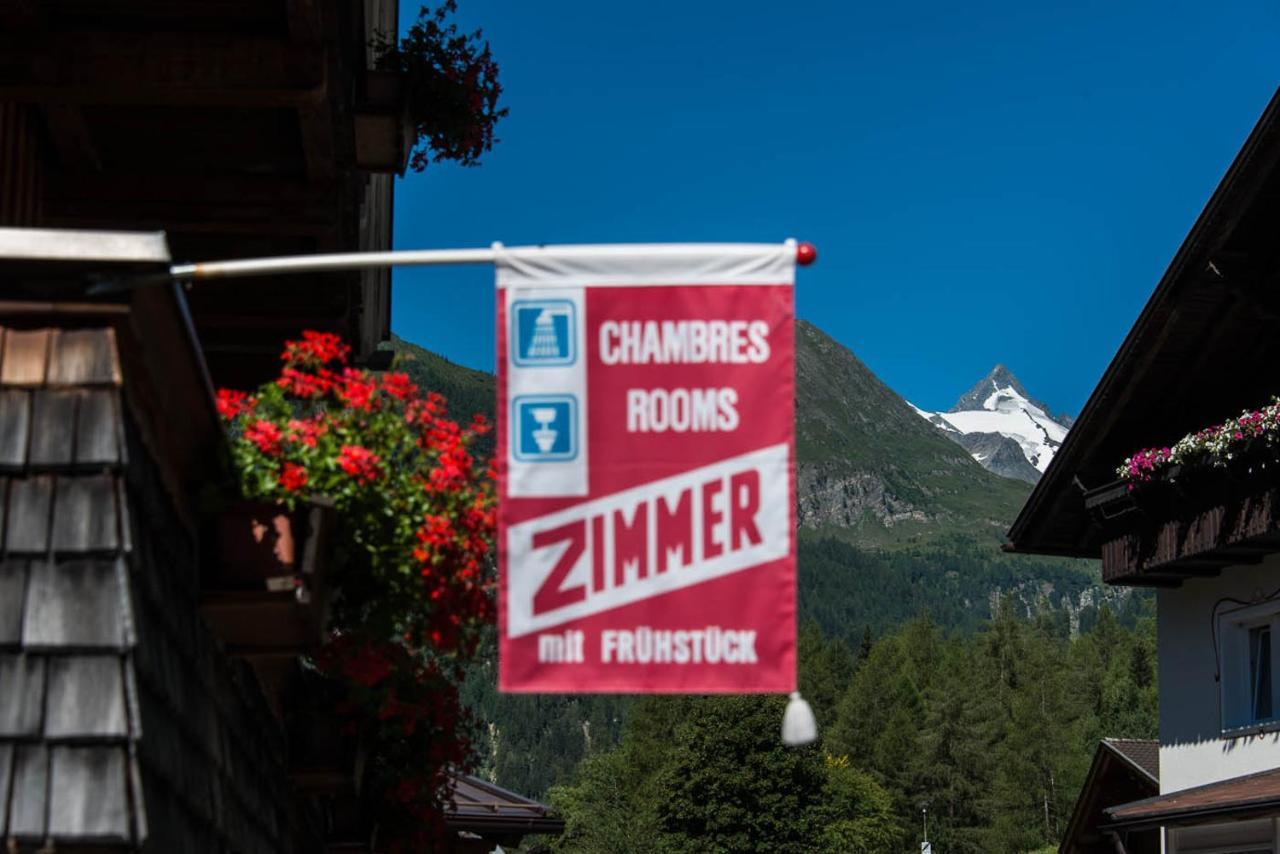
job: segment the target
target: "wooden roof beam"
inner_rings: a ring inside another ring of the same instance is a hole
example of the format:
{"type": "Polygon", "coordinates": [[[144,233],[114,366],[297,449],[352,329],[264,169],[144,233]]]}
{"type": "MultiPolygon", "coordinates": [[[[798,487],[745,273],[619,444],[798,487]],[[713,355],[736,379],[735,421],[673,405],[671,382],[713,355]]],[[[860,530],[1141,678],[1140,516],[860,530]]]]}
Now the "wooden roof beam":
{"type": "Polygon", "coordinates": [[[276,37],[233,34],[135,33],[58,33],[56,39],[50,34],[9,31],[0,36],[0,55],[8,73],[0,87],[0,100],[76,104],[207,106],[294,106],[319,103],[326,98],[323,56],[318,47],[276,37]]]}
{"type": "Polygon", "coordinates": [[[198,211],[164,203],[124,202],[108,199],[82,199],[45,200],[44,215],[51,228],[101,227],[102,222],[127,222],[130,228],[161,228],[171,232],[213,234],[250,232],[264,234],[306,236],[325,239],[324,245],[340,228],[333,207],[320,205],[308,206],[260,204],[203,204],[198,211]]]}
{"type": "Polygon", "coordinates": [[[246,233],[308,236],[318,238],[317,247],[328,246],[341,231],[341,210],[332,187],[324,187],[294,179],[274,178],[267,176],[182,176],[163,181],[149,180],[142,176],[83,173],[50,175],[44,204],[49,221],[71,227],[123,221],[141,228],[145,223],[171,232],[246,233]]]}
{"type": "MultiPolygon", "coordinates": [[[[319,97],[299,106],[298,118],[308,177],[315,181],[328,182],[334,178],[337,158],[332,108],[329,97],[319,97]]],[[[324,83],[330,76],[329,64],[333,60],[321,52],[325,21],[316,0],[287,0],[290,43],[294,46],[296,55],[317,57],[318,89],[326,90],[324,83]]]]}

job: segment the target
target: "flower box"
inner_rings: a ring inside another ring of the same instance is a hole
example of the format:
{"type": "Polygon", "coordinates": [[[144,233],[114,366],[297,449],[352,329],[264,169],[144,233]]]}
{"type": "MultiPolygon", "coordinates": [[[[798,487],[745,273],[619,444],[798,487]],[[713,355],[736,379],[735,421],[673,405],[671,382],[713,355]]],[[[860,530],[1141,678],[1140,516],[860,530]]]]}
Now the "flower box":
{"type": "Polygon", "coordinates": [[[396,72],[371,70],[365,72],[361,81],[361,96],[353,118],[356,162],[357,168],[370,172],[403,174],[408,165],[411,152],[415,142],[415,127],[409,115],[404,76],[396,72]]]}
{"type": "Polygon", "coordinates": [[[322,499],[314,499],[292,512],[271,503],[247,502],[234,505],[218,516],[213,526],[217,541],[207,564],[200,613],[231,653],[247,657],[276,656],[290,657],[310,650],[322,641],[327,624],[328,600],[324,561],[329,551],[327,544],[333,522],[333,505],[322,499]]]}
{"type": "Polygon", "coordinates": [[[1132,484],[1135,490],[1146,490],[1150,484],[1159,482],[1174,483],[1191,479],[1208,483],[1220,483],[1224,476],[1229,480],[1246,480],[1250,483],[1273,480],[1280,465],[1280,399],[1256,411],[1245,411],[1240,416],[1186,435],[1169,447],[1155,447],[1138,450],[1115,470],[1119,478],[1132,484]]]}
{"type": "Polygon", "coordinates": [[[404,372],[375,373],[350,366],[350,347],[335,334],[306,330],[299,340],[286,342],[280,376],[250,392],[219,389],[217,406],[227,428],[241,495],[268,503],[237,514],[248,517],[248,528],[223,520],[233,533],[207,571],[204,613],[231,651],[252,663],[288,734],[296,785],[334,802],[352,802],[356,779],[369,791],[359,801],[372,809],[387,839],[415,839],[426,816],[440,813],[448,796],[448,768],[468,760],[458,684],[493,615],[491,564],[494,501],[491,474],[472,454],[475,441],[490,429],[480,415],[467,428],[447,416],[444,397],[420,390],[404,372]],[[293,693],[298,653],[306,651],[308,672],[330,679],[338,691],[309,698],[293,693]],[[336,589],[331,625],[325,612],[322,579],[336,589]],[[359,742],[370,758],[352,769],[350,751],[359,742]],[[304,498],[314,493],[333,497],[331,507],[304,498]]]}
{"type": "Polygon", "coordinates": [[[219,588],[256,590],[273,589],[281,583],[278,579],[292,579],[295,574],[298,554],[295,527],[301,533],[302,524],[298,514],[274,503],[245,501],[233,504],[217,515],[213,523],[214,553],[207,567],[213,571],[214,582],[219,588]]]}

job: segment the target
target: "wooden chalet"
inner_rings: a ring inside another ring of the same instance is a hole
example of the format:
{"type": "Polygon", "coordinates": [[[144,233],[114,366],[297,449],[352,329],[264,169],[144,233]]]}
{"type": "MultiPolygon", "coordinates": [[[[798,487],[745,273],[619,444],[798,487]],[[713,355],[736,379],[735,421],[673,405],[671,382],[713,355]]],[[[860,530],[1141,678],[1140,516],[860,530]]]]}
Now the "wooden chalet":
{"type": "MultiPolygon", "coordinates": [[[[376,366],[379,343],[389,336],[390,284],[386,270],[228,281],[179,288],[166,277],[171,262],[390,248],[394,176],[404,169],[410,146],[398,79],[377,70],[369,41],[397,30],[396,0],[0,0],[0,847],[9,852],[372,852],[386,849],[360,805],[362,759],[299,661],[325,633],[324,558],[332,509],[317,502],[299,520],[297,549],[277,568],[287,584],[247,589],[234,559],[211,550],[196,496],[228,478],[226,442],[213,405],[214,385],[248,388],[276,373],[281,342],[305,328],[338,332],[353,346],[357,359],[376,366]]],[[[457,805],[446,818],[456,850],[485,850],[562,827],[545,807],[477,780],[459,777],[457,805]]]]}
{"type": "MultiPolygon", "coordinates": [[[[1100,741],[1060,846],[1060,854],[1115,854],[1116,832],[1103,829],[1112,824],[1106,808],[1123,803],[1155,796],[1159,794],[1159,743],[1153,740],[1107,738],[1100,741]]],[[[1149,830],[1144,833],[1131,833],[1125,841],[1128,854],[1160,854],[1159,832],[1149,830]]]]}
{"type": "Polygon", "coordinates": [[[1280,458],[1260,446],[1251,464],[1175,469],[1134,487],[1118,478],[1117,469],[1137,450],[1173,445],[1179,438],[1269,404],[1280,389],[1280,95],[1276,94],[1188,234],[1054,459],[1009,532],[1009,551],[1101,559],[1103,580],[1109,583],[1156,588],[1160,703],[1159,793],[1133,801],[1131,790],[1081,793],[1106,814],[1094,824],[1117,841],[1115,851],[1136,850],[1147,833],[1157,832],[1164,852],[1277,852],[1280,839],[1280,679],[1273,679],[1273,663],[1280,659],[1280,458]]]}
{"type": "Polygon", "coordinates": [[[514,848],[520,845],[524,835],[558,835],[564,832],[565,822],[551,813],[547,806],[471,775],[459,775],[455,778],[454,803],[446,817],[446,827],[457,854],[488,854],[498,846],[514,848]]]}

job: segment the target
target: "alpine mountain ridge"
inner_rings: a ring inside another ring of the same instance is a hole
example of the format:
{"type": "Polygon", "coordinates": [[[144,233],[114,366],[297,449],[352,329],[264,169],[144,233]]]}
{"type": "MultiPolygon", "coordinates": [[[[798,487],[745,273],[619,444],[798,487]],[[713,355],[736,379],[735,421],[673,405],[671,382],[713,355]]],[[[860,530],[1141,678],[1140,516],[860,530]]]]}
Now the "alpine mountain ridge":
{"type": "Polygon", "coordinates": [[[965,448],[975,460],[993,473],[1033,483],[1038,481],[1062,443],[1073,420],[1068,414],[1052,414],[1047,405],[1033,397],[1007,367],[998,363],[990,373],[966,393],[946,412],[928,412],[912,406],[917,413],[950,439],[965,448]]]}

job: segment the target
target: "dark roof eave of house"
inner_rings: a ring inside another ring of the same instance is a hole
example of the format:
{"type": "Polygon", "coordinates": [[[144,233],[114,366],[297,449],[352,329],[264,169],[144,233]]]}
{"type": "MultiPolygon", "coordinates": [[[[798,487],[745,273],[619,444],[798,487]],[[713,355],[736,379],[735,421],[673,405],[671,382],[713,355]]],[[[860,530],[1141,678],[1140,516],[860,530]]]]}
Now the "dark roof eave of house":
{"type": "Polygon", "coordinates": [[[511,791],[496,784],[472,775],[454,773],[455,804],[446,812],[445,823],[450,830],[472,832],[480,835],[510,833],[526,834],[533,833],[558,835],[564,831],[565,821],[551,814],[550,807],[511,791]],[[475,800],[475,792],[485,796],[485,800],[475,800]]]}
{"type": "Polygon", "coordinates": [[[1062,836],[1063,846],[1077,835],[1078,829],[1087,819],[1084,809],[1084,795],[1093,788],[1102,771],[1102,767],[1106,761],[1106,755],[1100,747],[1095,752],[1084,782],[1081,787],[1081,792],[1073,805],[1072,812],[1069,818],[1067,826],[1062,836]]]}
{"type": "Polygon", "coordinates": [[[1273,768],[1237,777],[1220,780],[1111,807],[1105,810],[1111,821],[1103,829],[1134,830],[1163,825],[1203,824],[1218,819],[1239,819],[1268,814],[1280,816],[1280,769],[1273,768]]]}
{"type": "Polygon", "coordinates": [[[445,823],[448,829],[458,831],[469,831],[482,835],[486,833],[518,833],[559,834],[564,832],[565,820],[547,817],[518,818],[507,816],[448,816],[445,823]]]}
{"type": "Polygon", "coordinates": [[[1150,813],[1130,820],[1120,819],[1098,828],[1103,831],[1137,831],[1166,826],[1182,826],[1204,824],[1221,819],[1238,820],[1273,815],[1280,816],[1280,796],[1272,796],[1265,799],[1252,802],[1168,810],[1156,813],[1150,813]]]}
{"type": "Polygon", "coordinates": [[[1216,234],[1216,230],[1242,193],[1241,183],[1254,167],[1262,142],[1280,127],[1280,90],[1276,91],[1245,143],[1194,224],[1082,410],[1060,449],[1029,497],[1009,530],[1005,551],[1012,553],[1097,558],[1099,548],[1080,542],[1080,537],[1072,537],[1066,542],[1046,539],[1045,532],[1036,530],[1064,499],[1063,490],[1081,491],[1075,480],[1095,435],[1103,435],[1119,416],[1116,407],[1108,405],[1131,380],[1126,376],[1157,323],[1168,324],[1171,318],[1164,310],[1174,291],[1216,234]]]}

